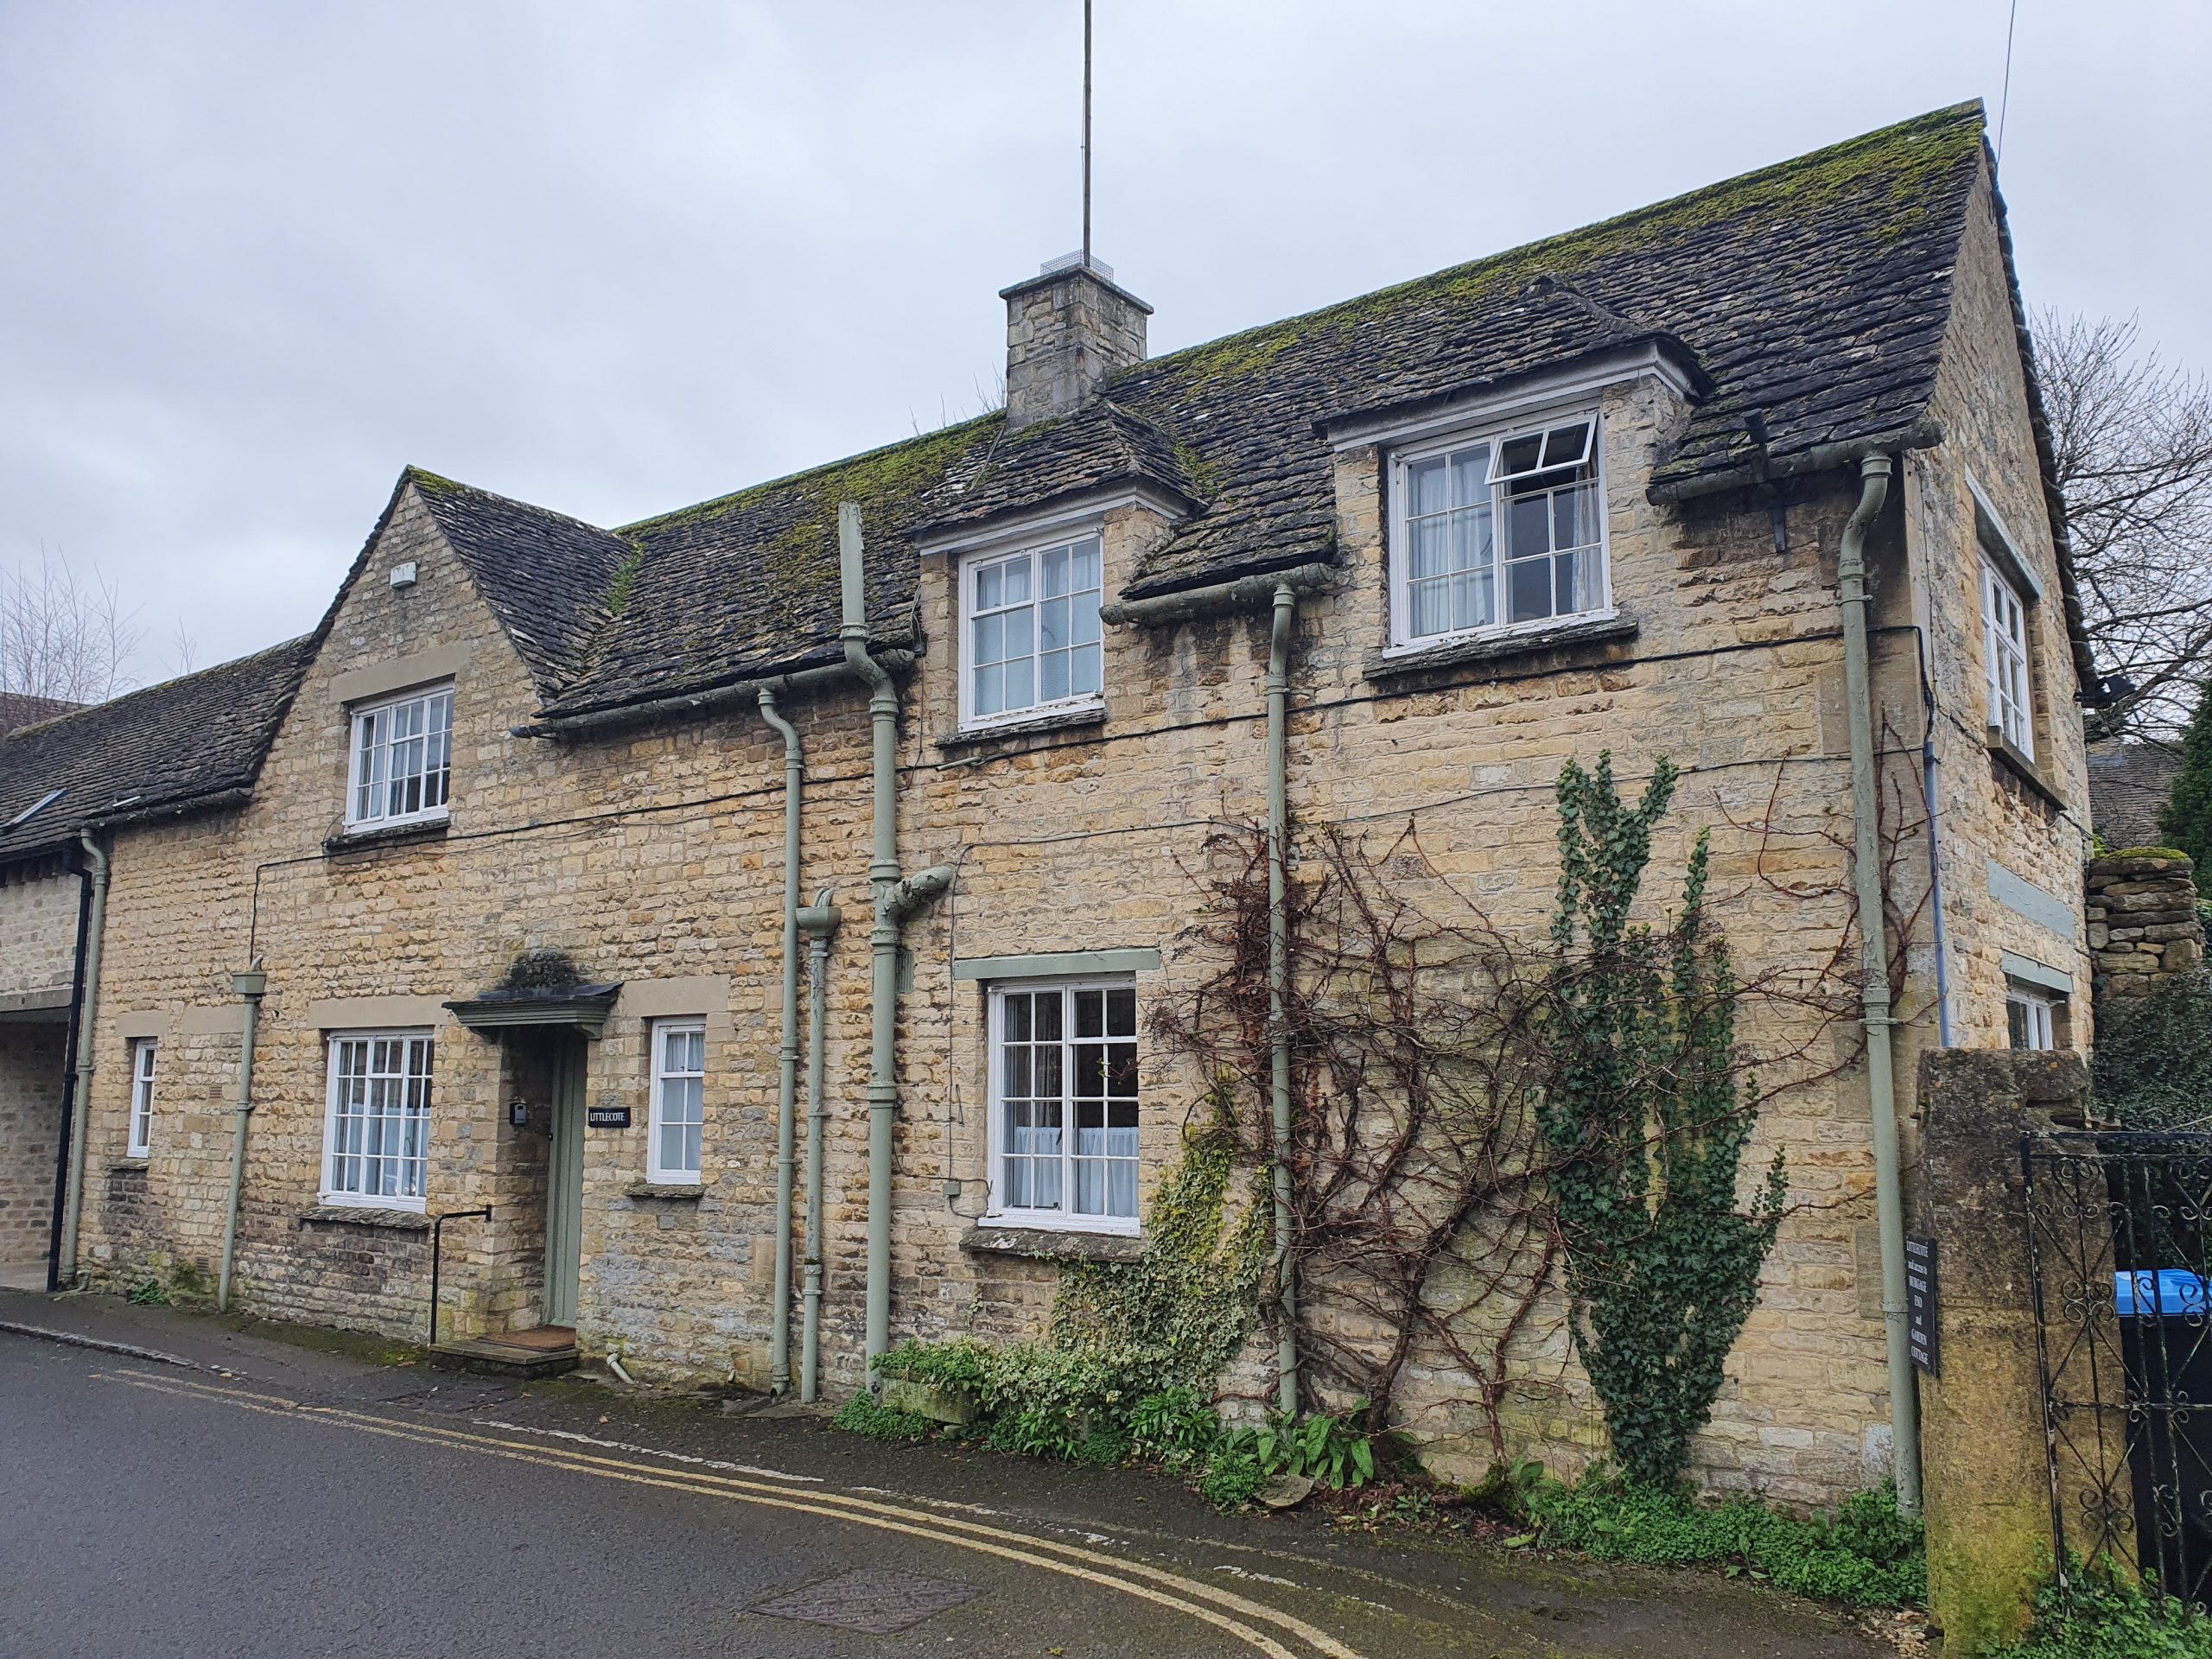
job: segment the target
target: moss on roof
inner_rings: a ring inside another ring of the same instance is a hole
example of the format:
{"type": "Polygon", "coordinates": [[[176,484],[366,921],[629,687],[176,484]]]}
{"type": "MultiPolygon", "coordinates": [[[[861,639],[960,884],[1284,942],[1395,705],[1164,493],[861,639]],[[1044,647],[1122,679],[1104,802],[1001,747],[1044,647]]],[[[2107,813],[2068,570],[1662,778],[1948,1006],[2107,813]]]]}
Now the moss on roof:
{"type": "Polygon", "coordinates": [[[474,517],[487,565],[518,605],[547,607],[568,671],[546,707],[558,714],[661,696],[823,658],[836,648],[836,503],[857,500],[868,531],[870,626],[880,639],[906,637],[920,533],[1004,517],[1112,486],[1148,485],[1178,503],[1182,519],[1124,588],[1133,597],[1336,555],[1332,451],[1314,429],[1325,417],[1459,396],[1637,340],[1695,357],[1704,393],[1654,481],[1719,483],[1840,441],[1903,431],[1924,414],[1941,356],[1953,264],[1985,154],[1978,103],[1936,111],[1611,219],[1133,365],[1109,379],[1106,396],[1072,416],[1013,432],[993,413],[601,533],[490,512],[466,487],[424,473],[420,483],[442,519],[474,517]],[[561,593],[531,590],[510,530],[563,545],[561,593]],[[1769,435],[1763,452],[1746,430],[1754,411],[1769,435]],[[590,602],[560,611],[561,595],[582,588],[590,602]]]}

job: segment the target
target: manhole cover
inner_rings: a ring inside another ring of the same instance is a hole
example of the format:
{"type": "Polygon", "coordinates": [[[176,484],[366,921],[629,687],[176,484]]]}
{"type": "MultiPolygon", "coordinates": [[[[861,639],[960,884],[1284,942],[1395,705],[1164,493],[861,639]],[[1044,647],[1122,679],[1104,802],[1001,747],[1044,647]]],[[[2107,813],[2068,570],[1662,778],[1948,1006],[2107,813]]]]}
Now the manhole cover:
{"type": "Polygon", "coordinates": [[[964,1603],[982,1593],[978,1588],[957,1582],[919,1577],[886,1569],[862,1568],[753,1605],[749,1611],[771,1617],[808,1622],[871,1634],[886,1635],[904,1631],[936,1614],[964,1603]]]}

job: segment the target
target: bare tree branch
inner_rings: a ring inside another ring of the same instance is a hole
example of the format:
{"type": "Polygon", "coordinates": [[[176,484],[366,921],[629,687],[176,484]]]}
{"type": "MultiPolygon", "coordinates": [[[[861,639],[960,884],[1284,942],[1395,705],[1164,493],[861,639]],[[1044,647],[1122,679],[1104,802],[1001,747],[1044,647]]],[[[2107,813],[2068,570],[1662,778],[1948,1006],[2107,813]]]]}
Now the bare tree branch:
{"type": "Polygon", "coordinates": [[[79,702],[101,702],[128,688],[125,666],[141,636],[134,611],[124,608],[118,585],[102,577],[96,569],[81,577],[63,556],[41,550],[37,564],[0,569],[0,690],[79,702]]]}
{"type": "Polygon", "coordinates": [[[2091,649],[2100,670],[2133,688],[2090,715],[2091,735],[2171,735],[2186,722],[2199,686],[2212,671],[2212,385],[2140,345],[2135,320],[2094,321],[2045,312],[2036,319],[2036,354],[2091,649]]]}

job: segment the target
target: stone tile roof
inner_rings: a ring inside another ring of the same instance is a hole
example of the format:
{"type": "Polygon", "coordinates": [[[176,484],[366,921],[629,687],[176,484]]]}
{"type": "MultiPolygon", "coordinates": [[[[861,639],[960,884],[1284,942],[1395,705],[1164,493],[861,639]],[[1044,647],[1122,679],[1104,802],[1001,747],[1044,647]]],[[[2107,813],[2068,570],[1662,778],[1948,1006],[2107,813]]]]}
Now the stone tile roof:
{"type": "Polygon", "coordinates": [[[63,793],[19,824],[0,830],[0,860],[22,856],[72,841],[85,826],[186,810],[251,785],[312,657],[315,638],[309,636],[10,733],[0,741],[0,826],[6,826],[54,790],[63,793]]]}
{"type": "Polygon", "coordinates": [[[1831,462],[1837,445],[1905,436],[1925,421],[1948,318],[1954,262],[1985,153],[1981,106],[1970,103],[1923,117],[1613,219],[1132,367],[1114,377],[1103,400],[1073,416],[1009,434],[995,414],[609,532],[435,480],[424,490],[525,653],[556,715],[687,692],[834,658],[838,613],[835,515],[840,498],[861,503],[869,545],[871,631],[887,645],[911,638],[918,537],[1074,496],[1144,483],[1189,511],[1125,589],[1132,598],[1333,556],[1334,508],[1330,449],[1317,424],[1331,417],[1480,391],[1593,353],[1645,342],[1685,366],[1702,394],[1686,430],[1650,483],[1656,495],[1684,494],[1831,462]]]}
{"type": "Polygon", "coordinates": [[[2107,848],[2115,850],[2164,844],[2158,821],[2169,800],[2180,766],[2179,747],[2136,741],[2105,740],[2088,745],[2087,769],[2093,830],[2107,848]]]}
{"type": "Polygon", "coordinates": [[[622,575],[639,557],[637,545],[604,530],[555,512],[461,484],[411,467],[404,478],[415,485],[426,507],[529,667],[542,695],[550,696],[573,672],[622,594],[622,575]]]}

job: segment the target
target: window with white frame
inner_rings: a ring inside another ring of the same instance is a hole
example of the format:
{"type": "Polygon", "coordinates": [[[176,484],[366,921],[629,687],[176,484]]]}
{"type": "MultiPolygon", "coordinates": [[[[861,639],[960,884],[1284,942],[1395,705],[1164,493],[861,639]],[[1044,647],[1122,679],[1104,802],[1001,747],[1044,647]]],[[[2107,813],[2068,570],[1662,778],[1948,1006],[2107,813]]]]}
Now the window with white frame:
{"type": "Polygon", "coordinates": [[[2056,1048],[2055,1014],[2056,998],[2015,982],[2008,984],[2006,1007],[2009,1043],[2012,1050],[2046,1051],[2056,1048]]]}
{"type": "Polygon", "coordinates": [[[1605,611],[1610,604],[1598,418],[1584,414],[1532,429],[1411,448],[1394,457],[1395,517],[1392,552],[1394,636],[1402,645],[1605,611]]]}
{"type": "Polygon", "coordinates": [[[131,1089],[125,1155],[135,1160],[149,1155],[151,1121],[154,1109],[158,1045],[154,1038],[136,1039],[131,1045],[131,1089]]]}
{"type": "Polygon", "coordinates": [[[703,1122],[704,1025],[701,1020],[658,1021],[652,1028],[653,1060],[647,1174],[651,1183],[695,1185],[701,1179],[703,1122]]]}
{"type": "Polygon", "coordinates": [[[1982,569],[1986,664],[1989,699],[1988,723],[2013,747],[2031,759],[2033,754],[2032,710],[2025,607],[2014,587],[1993,564],[1985,561],[1982,569]]]}
{"type": "Polygon", "coordinates": [[[430,1120],[434,1042],[428,1031],[388,1031],[336,1034],[329,1040],[326,1146],[322,1199],[327,1203],[415,1210],[424,1208],[426,1163],[430,1120]]]}
{"type": "Polygon", "coordinates": [[[990,1079],[994,1213],[1004,1219],[1039,1225],[1135,1232],[1138,1226],[1139,1121],[1135,993],[1133,982],[1120,980],[995,987],[990,998],[990,1079]]]}
{"type": "Polygon", "coordinates": [[[986,724],[1060,707],[1095,702],[1103,691],[1103,648],[1099,613],[1103,587],[1101,541],[1093,534],[1048,547],[970,559],[962,569],[961,585],[963,627],[969,658],[963,678],[963,724],[986,724]]]}
{"type": "Polygon", "coordinates": [[[351,775],[346,816],[349,826],[370,826],[431,819],[447,813],[449,791],[453,688],[449,685],[416,691],[353,710],[351,775]]]}

